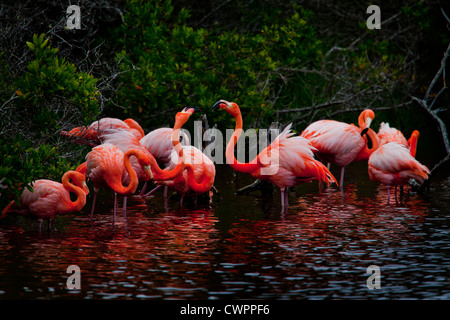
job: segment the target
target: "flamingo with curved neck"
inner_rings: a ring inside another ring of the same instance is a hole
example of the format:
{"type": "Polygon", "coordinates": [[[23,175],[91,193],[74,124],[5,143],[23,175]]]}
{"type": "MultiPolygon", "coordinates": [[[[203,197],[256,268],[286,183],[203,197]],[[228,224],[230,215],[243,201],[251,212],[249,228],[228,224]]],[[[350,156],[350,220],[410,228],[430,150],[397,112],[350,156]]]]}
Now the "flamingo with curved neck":
{"type": "Polygon", "coordinates": [[[34,217],[39,219],[39,230],[41,230],[41,224],[43,219],[48,220],[48,228],[51,229],[51,222],[57,215],[80,211],[84,206],[86,202],[86,195],[90,192],[85,182],[85,178],[81,173],[73,171],[68,171],[63,175],[61,183],[45,179],[36,180],[31,184],[34,191],[29,191],[27,187],[23,192],[20,198],[20,206],[14,200],[3,210],[0,218],[3,218],[7,213],[14,212],[20,215],[34,217]],[[73,202],[70,197],[70,192],[75,193],[77,199],[73,202]],[[71,179],[74,183],[70,182],[71,179]]]}
{"type": "Polygon", "coordinates": [[[249,174],[258,179],[270,181],[279,187],[281,192],[282,213],[288,205],[288,197],[287,188],[302,183],[318,180],[324,182],[328,185],[332,182],[336,182],[335,178],[323,164],[315,159],[313,155],[313,147],[307,139],[298,136],[292,137],[293,133],[290,132],[291,125],[287,126],[278,136],[273,143],[260,152],[254,160],[249,163],[243,163],[238,161],[234,155],[234,148],[242,132],[243,123],[241,113],[239,107],[236,103],[220,100],[213,105],[213,111],[219,108],[226,111],[236,119],[235,129],[226,147],[226,161],[234,170],[249,174]]]}

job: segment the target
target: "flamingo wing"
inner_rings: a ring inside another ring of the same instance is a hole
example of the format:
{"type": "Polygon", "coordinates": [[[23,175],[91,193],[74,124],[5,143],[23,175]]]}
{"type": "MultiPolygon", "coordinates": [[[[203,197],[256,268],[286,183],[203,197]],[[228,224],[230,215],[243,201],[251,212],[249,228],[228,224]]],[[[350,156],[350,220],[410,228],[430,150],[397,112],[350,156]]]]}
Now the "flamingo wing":
{"type": "Polygon", "coordinates": [[[301,136],[309,140],[313,146],[318,150],[314,152],[325,161],[338,164],[340,166],[345,166],[352,162],[358,155],[365,145],[365,141],[361,136],[361,130],[354,125],[332,120],[322,120],[314,123],[307,127],[301,136]]]}
{"type": "Polygon", "coordinates": [[[380,182],[387,185],[399,185],[407,183],[411,179],[415,179],[420,182],[422,182],[427,179],[430,172],[428,168],[415,159],[410,153],[407,147],[395,142],[388,142],[375,151],[371,156],[368,163],[369,176],[371,180],[380,182]]]}
{"type": "Polygon", "coordinates": [[[117,146],[107,143],[93,148],[92,151],[87,154],[86,159],[87,166],[86,173],[87,177],[93,182],[95,188],[98,189],[107,185],[109,181],[116,181],[125,177],[125,172],[123,162],[123,153],[117,146]]]}
{"type": "Polygon", "coordinates": [[[314,158],[314,152],[316,150],[308,139],[300,136],[292,137],[293,133],[290,131],[291,125],[289,125],[283,131],[275,140],[273,143],[266,148],[258,155],[259,161],[262,165],[261,169],[251,175],[257,178],[268,180],[272,182],[276,185],[281,188],[293,186],[303,182],[308,182],[314,180],[319,180],[328,183],[335,180],[333,176],[323,164],[314,158]]]}
{"type": "Polygon", "coordinates": [[[51,219],[55,218],[57,214],[62,213],[66,211],[67,204],[70,200],[69,193],[63,186],[61,183],[46,179],[43,179],[33,182],[33,191],[25,189],[21,197],[21,203],[20,208],[17,212],[20,214],[32,214],[38,218],[47,219],[51,219]]]}

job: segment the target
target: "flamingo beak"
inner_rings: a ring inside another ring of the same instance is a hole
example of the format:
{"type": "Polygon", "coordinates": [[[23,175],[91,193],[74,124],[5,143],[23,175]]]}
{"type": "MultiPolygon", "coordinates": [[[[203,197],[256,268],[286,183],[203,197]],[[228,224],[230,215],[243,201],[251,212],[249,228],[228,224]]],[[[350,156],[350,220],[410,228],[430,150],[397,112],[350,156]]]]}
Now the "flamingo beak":
{"type": "Polygon", "coordinates": [[[361,136],[362,136],[367,133],[373,120],[372,118],[368,117],[367,119],[366,117],[365,123],[365,127],[361,132],[361,136]]]}
{"type": "Polygon", "coordinates": [[[153,179],[153,175],[151,170],[151,166],[147,165],[149,166],[144,166],[145,173],[146,171],[147,173],[148,174],[150,178],[149,180],[152,180],[153,179]]]}
{"type": "Polygon", "coordinates": [[[192,114],[199,111],[199,109],[195,107],[187,106],[189,107],[185,107],[181,112],[186,113],[190,112],[192,114]]]}
{"type": "Polygon", "coordinates": [[[89,194],[89,189],[85,181],[83,181],[83,188],[86,190],[84,190],[86,194],[89,194]]]}
{"type": "Polygon", "coordinates": [[[225,104],[226,103],[222,100],[217,101],[212,107],[213,112],[214,111],[218,109],[219,107],[220,109],[221,104],[225,104]]]}

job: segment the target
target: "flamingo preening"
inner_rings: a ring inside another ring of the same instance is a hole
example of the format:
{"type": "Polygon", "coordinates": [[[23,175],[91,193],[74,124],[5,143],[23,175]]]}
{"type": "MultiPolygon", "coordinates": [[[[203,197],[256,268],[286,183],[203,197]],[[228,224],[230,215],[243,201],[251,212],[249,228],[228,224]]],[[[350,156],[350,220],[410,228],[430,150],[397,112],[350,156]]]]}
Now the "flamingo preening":
{"type": "Polygon", "coordinates": [[[344,171],[346,166],[355,161],[360,161],[367,160],[371,154],[378,148],[379,143],[377,135],[369,126],[375,117],[374,111],[367,109],[362,112],[358,118],[358,122],[359,128],[355,125],[333,120],[320,120],[313,123],[306,128],[300,135],[309,140],[316,149],[315,153],[320,159],[329,163],[334,163],[341,167],[340,181],[339,185],[342,189],[344,178],[344,171]],[[368,141],[366,134],[370,138],[372,145],[371,149],[368,146],[368,141]]]}
{"type": "Polygon", "coordinates": [[[239,107],[236,103],[220,100],[213,105],[212,109],[215,110],[219,108],[224,110],[234,117],[236,122],[235,129],[226,147],[226,161],[234,170],[250,174],[257,179],[267,180],[273,183],[279,187],[281,191],[281,198],[282,212],[288,205],[288,197],[287,188],[306,182],[314,180],[318,180],[326,183],[337,182],[326,166],[314,158],[314,153],[315,149],[312,145],[306,138],[299,136],[293,137],[289,125],[279,134],[275,141],[258,154],[256,158],[249,163],[243,163],[238,161],[234,155],[234,148],[243,130],[243,125],[242,116],[239,107]]]}
{"type": "Polygon", "coordinates": [[[86,184],[84,175],[78,172],[72,171],[68,171],[63,175],[61,183],[46,179],[37,180],[31,183],[33,191],[29,191],[27,187],[23,192],[20,198],[20,206],[14,200],[3,210],[0,219],[12,211],[20,215],[33,217],[39,219],[39,230],[41,230],[42,219],[48,220],[48,230],[51,230],[51,221],[59,215],[67,213],[78,212],[83,208],[86,202],[86,195],[90,192],[86,184]],[[77,197],[75,201],[71,201],[70,192],[75,193],[77,197]]]}
{"type": "MultiPolygon", "coordinates": [[[[86,157],[86,175],[94,183],[94,197],[91,214],[91,222],[93,217],[96,195],[98,191],[101,187],[108,187],[113,190],[115,195],[114,208],[114,225],[116,213],[117,193],[126,197],[132,194],[136,191],[138,184],[138,177],[130,162],[130,157],[135,156],[138,164],[142,169],[144,175],[147,175],[147,179],[163,180],[172,179],[180,174],[185,169],[183,150],[179,140],[179,135],[180,129],[194,112],[196,108],[185,108],[180,112],[178,112],[175,118],[175,123],[172,134],[172,142],[173,146],[177,151],[179,156],[179,160],[176,166],[171,170],[162,170],[159,166],[156,160],[150,153],[138,148],[131,148],[124,153],[118,146],[109,143],[105,143],[94,148],[86,157]],[[125,180],[129,183],[126,187],[122,184],[125,180]]],[[[126,200],[124,199],[123,215],[126,219],[126,200]]]]}
{"type": "Polygon", "coordinates": [[[418,161],[411,155],[411,151],[404,145],[396,142],[387,142],[373,152],[368,161],[368,168],[369,178],[373,181],[379,182],[387,186],[388,192],[388,204],[390,201],[390,186],[400,186],[408,183],[410,179],[414,179],[421,183],[428,178],[429,169],[418,161]]]}
{"type": "Polygon", "coordinates": [[[379,148],[369,157],[368,166],[369,178],[373,181],[379,182],[387,186],[388,192],[388,204],[390,201],[390,186],[395,186],[394,193],[397,200],[397,186],[401,187],[409,182],[410,179],[414,179],[421,183],[428,178],[429,169],[415,159],[419,134],[419,130],[414,130],[411,136],[407,141],[402,132],[386,123],[382,122],[379,129],[378,136],[380,143],[379,148]]]}

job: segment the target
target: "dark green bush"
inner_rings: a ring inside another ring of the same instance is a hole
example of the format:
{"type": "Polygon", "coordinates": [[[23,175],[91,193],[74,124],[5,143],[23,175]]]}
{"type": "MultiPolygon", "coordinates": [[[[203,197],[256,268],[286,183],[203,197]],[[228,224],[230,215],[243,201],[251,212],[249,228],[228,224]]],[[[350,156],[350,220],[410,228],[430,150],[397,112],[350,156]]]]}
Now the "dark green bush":
{"type": "Polygon", "coordinates": [[[22,117],[29,118],[29,123],[33,126],[30,131],[41,134],[53,134],[62,128],[63,123],[76,113],[87,123],[92,122],[95,118],[99,111],[97,98],[99,94],[95,84],[98,80],[88,74],[81,72],[77,72],[76,67],[62,57],[58,57],[58,48],[52,48],[49,44],[49,39],[44,39],[44,33],[39,36],[35,34],[32,42],[25,43],[36,58],[27,65],[27,72],[17,79],[16,84],[21,106],[17,111],[22,117]]]}
{"type": "Polygon", "coordinates": [[[43,34],[39,36],[35,34],[30,42],[26,43],[34,58],[28,63],[26,71],[16,78],[11,78],[8,64],[0,57],[0,76],[6,80],[0,84],[0,94],[5,101],[1,106],[0,152],[2,156],[0,160],[0,191],[2,195],[0,203],[0,207],[4,207],[7,203],[13,199],[17,200],[23,190],[31,181],[44,178],[59,181],[64,173],[70,169],[74,169],[85,156],[80,152],[82,148],[60,138],[60,130],[69,128],[75,124],[86,124],[92,122],[99,115],[98,100],[99,93],[95,85],[97,79],[86,73],[78,72],[75,66],[57,55],[58,49],[52,47],[43,34]]]}
{"type": "MultiPolygon", "coordinates": [[[[272,106],[267,105],[276,86],[271,84],[284,80],[279,78],[277,70],[286,65],[293,67],[315,65],[321,53],[321,44],[314,36],[314,30],[306,23],[311,13],[302,10],[285,19],[282,24],[268,24],[256,32],[241,32],[234,30],[216,32],[202,28],[195,28],[185,25],[190,13],[185,8],[175,12],[171,1],[148,1],[135,0],[127,2],[127,13],[124,17],[125,22],[114,35],[121,49],[116,58],[121,61],[122,71],[119,81],[122,85],[117,94],[118,103],[124,107],[126,114],[135,115],[145,127],[153,127],[170,124],[180,105],[196,105],[206,112],[217,99],[224,99],[236,101],[241,105],[247,117],[253,120],[254,125],[268,119],[267,114],[272,112],[272,106]]],[[[229,117],[223,114],[214,114],[215,122],[229,124],[229,117]]]]}

